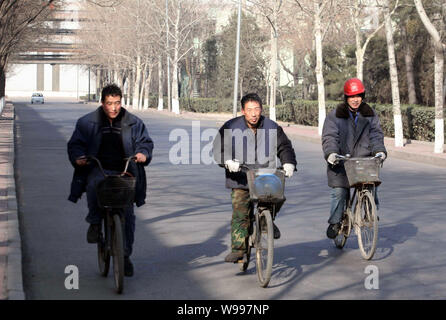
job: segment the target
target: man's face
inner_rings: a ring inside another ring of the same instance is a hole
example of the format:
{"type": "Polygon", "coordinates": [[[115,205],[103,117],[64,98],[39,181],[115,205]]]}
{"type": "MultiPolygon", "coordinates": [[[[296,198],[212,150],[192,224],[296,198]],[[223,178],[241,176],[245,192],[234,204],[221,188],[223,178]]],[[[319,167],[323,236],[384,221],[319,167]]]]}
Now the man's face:
{"type": "Polygon", "coordinates": [[[242,108],[241,112],[244,116],[246,121],[247,122],[249,127],[252,128],[256,127],[260,118],[262,112],[262,108],[258,102],[254,101],[248,101],[247,103],[246,101],[244,108],[242,108]]]}
{"type": "Polygon", "coordinates": [[[107,95],[104,100],[102,104],[103,111],[104,111],[107,117],[111,120],[115,119],[118,115],[120,111],[121,107],[121,97],[118,95],[107,95]]]}
{"type": "Polygon", "coordinates": [[[350,107],[355,110],[359,107],[362,102],[362,97],[358,95],[354,95],[356,96],[351,96],[347,98],[347,102],[350,107]]]}

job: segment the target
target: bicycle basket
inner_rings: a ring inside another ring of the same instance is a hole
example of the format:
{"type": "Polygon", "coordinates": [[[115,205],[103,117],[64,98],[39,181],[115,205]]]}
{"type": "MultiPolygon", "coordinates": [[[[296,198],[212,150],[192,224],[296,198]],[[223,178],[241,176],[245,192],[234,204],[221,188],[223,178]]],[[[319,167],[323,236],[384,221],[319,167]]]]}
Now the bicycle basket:
{"type": "Polygon", "coordinates": [[[99,182],[96,188],[98,203],[101,208],[109,207],[116,208],[123,208],[131,206],[134,202],[135,192],[136,178],[134,177],[112,175],[107,177],[103,180],[99,182]]]}
{"type": "Polygon", "coordinates": [[[284,173],[275,169],[261,168],[263,169],[256,169],[250,170],[246,173],[247,175],[248,184],[250,195],[250,200],[258,202],[277,203],[285,201],[284,192],[285,178],[284,173]]]}
{"type": "Polygon", "coordinates": [[[379,178],[380,170],[380,160],[375,158],[352,158],[344,162],[344,165],[349,183],[350,187],[355,187],[364,183],[371,183],[377,185],[379,185],[381,182],[379,178]]]}

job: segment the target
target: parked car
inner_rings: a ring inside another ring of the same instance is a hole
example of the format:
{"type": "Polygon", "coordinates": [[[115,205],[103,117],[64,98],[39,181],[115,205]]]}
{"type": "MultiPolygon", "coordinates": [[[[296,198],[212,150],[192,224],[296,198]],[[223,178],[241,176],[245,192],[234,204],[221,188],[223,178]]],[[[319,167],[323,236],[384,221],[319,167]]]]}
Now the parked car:
{"type": "Polygon", "coordinates": [[[44,104],[44,99],[43,94],[39,93],[33,93],[31,98],[31,102],[32,104],[35,103],[39,103],[44,104]]]}

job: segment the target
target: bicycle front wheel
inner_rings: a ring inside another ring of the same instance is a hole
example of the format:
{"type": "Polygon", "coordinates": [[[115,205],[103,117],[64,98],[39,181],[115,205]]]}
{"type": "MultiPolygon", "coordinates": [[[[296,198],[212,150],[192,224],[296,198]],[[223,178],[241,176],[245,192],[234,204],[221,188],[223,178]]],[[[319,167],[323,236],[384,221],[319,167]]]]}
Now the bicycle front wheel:
{"type": "Polygon", "coordinates": [[[101,231],[101,233],[100,238],[97,244],[98,254],[98,263],[99,269],[101,276],[106,277],[107,277],[109,271],[110,263],[110,253],[107,247],[106,240],[108,235],[107,234],[107,220],[106,216],[103,220],[103,228],[104,236],[101,231]]]}
{"type": "Polygon", "coordinates": [[[363,259],[370,260],[373,256],[376,249],[378,237],[378,220],[376,211],[376,207],[372,193],[367,189],[361,196],[356,206],[355,215],[355,224],[356,232],[358,239],[358,243],[363,259]]]}
{"type": "Polygon", "coordinates": [[[112,243],[113,266],[115,285],[117,293],[122,293],[124,285],[124,248],[123,244],[124,240],[123,233],[123,226],[121,218],[119,214],[113,214],[112,243]]]}
{"type": "Polygon", "coordinates": [[[258,232],[256,238],[256,261],[257,273],[259,281],[262,287],[267,287],[271,278],[271,273],[272,273],[274,240],[273,236],[273,223],[271,215],[269,210],[263,210],[259,215],[258,220],[259,222],[256,227],[258,232]]]}

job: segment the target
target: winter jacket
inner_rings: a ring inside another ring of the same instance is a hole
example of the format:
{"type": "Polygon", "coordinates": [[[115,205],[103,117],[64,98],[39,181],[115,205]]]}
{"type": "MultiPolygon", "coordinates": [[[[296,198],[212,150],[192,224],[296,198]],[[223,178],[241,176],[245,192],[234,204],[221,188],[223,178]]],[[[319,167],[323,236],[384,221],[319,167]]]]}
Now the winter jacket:
{"type": "MultiPolygon", "coordinates": [[[[82,156],[97,156],[101,142],[101,123],[104,112],[100,106],[98,109],[82,117],[77,121],[75,129],[67,145],[69,159],[75,170],[73,176],[70,194],[68,200],[75,202],[80,198],[82,194],[86,189],[88,175],[94,164],[82,167],[76,165],[75,160],[82,156]]],[[[131,161],[129,165],[128,171],[136,177],[135,198],[135,204],[139,207],[145,203],[147,183],[144,166],[148,165],[152,158],[153,143],[142,120],[125,110],[125,108],[121,108],[123,115],[121,121],[121,133],[125,157],[130,157],[138,153],[144,154],[147,158],[146,162],[141,164],[131,161]]]]}
{"type": "MultiPolygon", "coordinates": [[[[290,141],[287,137],[282,128],[275,122],[263,116],[260,117],[256,133],[247,126],[244,116],[239,116],[228,121],[220,128],[219,133],[214,140],[213,153],[215,161],[222,167],[224,167],[225,161],[237,159],[241,164],[247,164],[256,165],[256,167],[264,167],[277,168],[276,161],[278,156],[282,164],[289,163],[295,165],[297,164],[294,150],[290,141]]],[[[226,179],[225,187],[230,188],[248,189],[246,173],[238,172],[233,173],[226,169],[225,173],[226,179]]]]}
{"type": "MultiPolygon", "coordinates": [[[[339,104],[336,109],[332,110],[325,119],[322,135],[322,147],[325,159],[332,153],[343,155],[349,154],[353,157],[362,157],[373,156],[379,152],[387,153],[384,143],[384,135],[380,125],[378,116],[372,108],[367,104],[363,102],[358,109],[358,116],[356,126],[349,112],[348,105],[345,103],[339,104]]],[[[337,165],[333,166],[328,163],[327,167],[328,186],[332,187],[343,187],[348,188],[349,186],[344,166],[342,162],[337,165]]]]}

